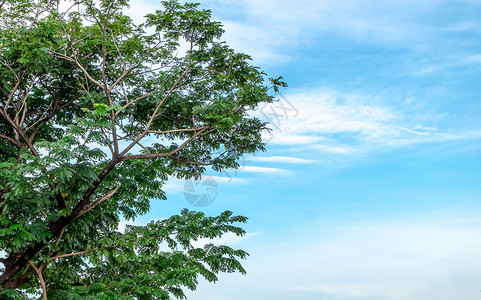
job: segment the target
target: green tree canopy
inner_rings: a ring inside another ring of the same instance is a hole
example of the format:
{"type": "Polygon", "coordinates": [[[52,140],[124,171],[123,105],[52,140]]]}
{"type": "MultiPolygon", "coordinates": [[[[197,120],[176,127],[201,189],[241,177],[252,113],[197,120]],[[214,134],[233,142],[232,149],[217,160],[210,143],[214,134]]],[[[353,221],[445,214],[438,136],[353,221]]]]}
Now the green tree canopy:
{"type": "Polygon", "coordinates": [[[21,299],[41,295],[50,299],[166,299],[184,296],[183,288],[195,289],[199,277],[216,282],[218,272],[246,272],[238,261],[248,255],[244,251],[211,244],[201,248],[193,247],[191,242],[203,238],[214,238],[230,232],[243,236],[244,230],[237,226],[247,219],[227,211],[216,217],[208,217],[201,213],[184,210],[181,214],[142,226],[128,226],[123,233],[117,230],[121,218],[132,220],[149,211],[151,199],[166,199],[162,187],[169,176],[181,178],[199,178],[209,165],[214,170],[239,167],[237,161],[243,154],[264,150],[260,133],[267,125],[248,113],[262,104],[274,101],[271,91],[285,85],[281,78],[269,79],[259,68],[250,65],[250,56],[236,52],[220,41],[223,30],[221,24],[211,19],[211,12],[200,8],[198,4],[181,4],[176,1],[162,1],[162,8],[146,16],[143,24],[137,25],[124,12],[128,5],[127,0],[76,0],[67,3],[59,0],[8,0],[0,2],[0,248],[6,255],[0,259],[0,294],[21,299]]]}

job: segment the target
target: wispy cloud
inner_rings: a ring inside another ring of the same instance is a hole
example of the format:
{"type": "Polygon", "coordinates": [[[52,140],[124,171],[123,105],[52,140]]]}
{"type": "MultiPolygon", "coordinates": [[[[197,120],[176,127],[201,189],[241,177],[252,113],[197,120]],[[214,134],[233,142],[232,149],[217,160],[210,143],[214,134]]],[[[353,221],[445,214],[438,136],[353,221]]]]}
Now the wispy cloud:
{"type": "Polygon", "coordinates": [[[317,145],[313,145],[309,148],[315,149],[322,150],[320,151],[338,154],[345,154],[354,152],[356,150],[351,149],[347,147],[339,146],[330,146],[326,145],[316,144],[317,145]]]}
{"type": "Polygon", "coordinates": [[[186,181],[171,177],[170,177],[166,183],[162,187],[164,191],[168,194],[172,194],[179,193],[183,192],[185,182],[186,181]]]}
{"type": "Polygon", "coordinates": [[[226,41],[228,45],[237,51],[251,55],[256,63],[260,63],[264,66],[269,65],[275,65],[290,62],[290,57],[278,50],[282,44],[281,40],[273,36],[272,32],[266,30],[252,24],[247,24],[229,21],[223,21],[224,28],[226,32],[222,39],[226,41]]]}
{"type": "Polygon", "coordinates": [[[386,134],[388,129],[385,125],[391,121],[396,117],[395,112],[388,107],[385,107],[375,99],[360,95],[343,95],[339,93],[326,92],[320,91],[307,94],[290,95],[289,98],[296,106],[300,113],[296,118],[291,118],[282,125],[282,130],[293,133],[306,134],[319,132],[326,133],[336,133],[347,132],[358,133],[366,137],[371,138],[386,134]]]}
{"type": "Polygon", "coordinates": [[[479,138],[479,132],[471,129],[453,129],[441,127],[442,122],[448,115],[432,111],[420,100],[413,98],[403,98],[394,94],[388,95],[381,91],[378,95],[373,95],[357,93],[346,93],[330,89],[320,89],[310,92],[293,93],[286,95],[292,105],[296,107],[298,114],[294,117],[285,117],[279,113],[278,125],[270,134],[269,144],[276,145],[285,145],[315,149],[325,152],[341,154],[345,154],[389,147],[401,147],[417,144],[479,138]]]}
{"type": "MultiPolygon", "coordinates": [[[[257,24],[255,29],[246,24],[243,28],[248,31],[259,34],[275,45],[279,43],[288,44],[295,44],[306,38],[306,35],[314,35],[324,32],[335,32],[354,39],[361,39],[370,43],[377,42],[401,45],[408,47],[429,43],[426,37],[433,38],[441,38],[440,33],[453,30],[480,30],[474,26],[477,22],[470,20],[452,20],[449,26],[432,27],[425,19],[443,22],[443,19],[435,19],[444,12],[441,6],[446,0],[431,0],[422,2],[411,0],[399,1],[395,2],[386,0],[382,0],[374,2],[368,0],[352,1],[324,1],[304,0],[300,2],[296,2],[285,0],[249,0],[237,1],[235,5],[222,0],[211,0],[204,3],[229,20],[235,19],[245,23],[257,24]],[[235,10],[237,14],[223,13],[229,11],[235,10]]],[[[246,32],[233,32],[238,30],[232,28],[232,35],[239,34],[241,38],[246,32]]],[[[480,4],[475,2],[463,1],[468,5],[480,4]]]]}
{"type": "Polygon", "coordinates": [[[475,53],[463,53],[449,56],[445,56],[437,58],[437,60],[432,60],[424,64],[415,64],[412,68],[411,74],[417,76],[421,76],[436,73],[451,71],[456,69],[465,67],[470,68],[477,68],[481,67],[481,54],[475,53]]]}
{"type": "Polygon", "coordinates": [[[226,184],[224,183],[235,184],[244,184],[248,183],[248,179],[242,178],[233,177],[217,176],[210,176],[210,178],[214,179],[217,183],[226,184]]]}
{"type": "Polygon", "coordinates": [[[283,176],[291,174],[291,171],[283,169],[277,168],[260,167],[256,166],[243,166],[237,170],[241,172],[255,173],[264,174],[268,174],[272,175],[283,176]]]}
{"type": "Polygon", "coordinates": [[[267,132],[263,134],[263,139],[270,144],[285,145],[303,145],[315,143],[323,139],[323,137],[310,135],[291,134],[287,132],[273,131],[275,132],[267,132]]]}
{"type": "MultiPolygon", "coordinates": [[[[210,181],[211,179],[217,184],[238,184],[240,185],[248,183],[248,179],[235,177],[236,176],[229,176],[229,172],[221,173],[227,176],[219,176],[203,175],[200,180],[201,181],[208,177],[210,181]]],[[[167,194],[174,194],[183,193],[185,188],[186,180],[176,178],[172,177],[169,177],[168,181],[164,184],[163,189],[167,194]]]]}
{"type": "Polygon", "coordinates": [[[315,160],[311,160],[294,157],[280,156],[274,156],[266,157],[255,156],[247,158],[249,161],[260,162],[284,163],[295,164],[307,164],[316,163],[316,161],[315,160]]]}
{"type": "Polygon", "coordinates": [[[441,71],[447,71],[460,66],[465,66],[470,63],[462,58],[480,54],[473,49],[479,49],[479,19],[472,13],[469,18],[464,14],[452,13],[456,11],[480,10],[480,3],[475,1],[436,0],[420,1],[411,0],[395,1],[386,0],[372,1],[368,0],[328,1],[303,0],[299,1],[281,0],[242,0],[233,2],[222,0],[205,0],[205,7],[213,9],[215,17],[225,24],[226,33],[224,39],[236,49],[253,56],[255,63],[264,66],[283,66],[290,62],[299,62],[304,49],[318,49],[319,53],[326,53],[327,49],[323,49],[324,41],[333,42],[343,41],[355,45],[382,49],[395,49],[404,53],[396,59],[395,66],[386,67],[387,71],[419,76],[431,75],[441,71]],[[458,35],[453,39],[453,33],[458,35]]]}

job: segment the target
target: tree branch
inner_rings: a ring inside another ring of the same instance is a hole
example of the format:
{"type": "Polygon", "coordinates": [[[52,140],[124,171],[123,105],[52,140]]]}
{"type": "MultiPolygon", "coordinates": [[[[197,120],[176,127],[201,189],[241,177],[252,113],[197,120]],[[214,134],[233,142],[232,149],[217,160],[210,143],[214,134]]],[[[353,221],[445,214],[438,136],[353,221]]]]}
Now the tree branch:
{"type": "Polygon", "coordinates": [[[35,123],[28,128],[31,128],[39,122],[37,127],[34,130],[30,137],[33,141],[34,139],[38,133],[41,127],[45,124],[51,119],[60,111],[65,108],[71,105],[73,105],[74,101],[79,99],[81,95],[77,95],[77,96],[73,98],[65,103],[53,109],[51,113],[42,120],[40,119],[35,123]]]}
{"type": "Polygon", "coordinates": [[[19,147],[23,147],[23,145],[18,141],[17,141],[14,139],[10,137],[0,134],[0,138],[5,139],[13,143],[19,147]]]}
{"type": "Polygon", "coordinates": [[[65,227],[63,228],[62,229],[58,238],[55,244],[57,247],[65,231],[65,227]]]}
{"type": "Polygon", "coordinates": [[[137,102],[138,101],[153,95],[155,93],[151,92],[141,96],[129,102],[128,99],[129,98],[125,98],[127,99],[127,103],[122,107],[122,110],[119,110],[115,113],[117,117],[120,113],[120,112],[129,106],[137,102]]]}
{"type": "Polygon", "coordinates": [[[75,255],[80,255],[92,252],[102,249],[107,249],[120,247],[117,245],[113,245],[111,246],[103,247],[99,248],[89,249],[84,251],[73,253],[65,254],[56,256],[51,258],[51,260],[54,260],[66,257],[77,256],[75,255]]]}
{"type": "Polygon", "coordinates": [[[205,166],[209,166],[213,164],[212,162],[210,163],[203,163],[190,160],[185,158],[173,156],[170,157],[175,160],[180,162],[194,165],[205,166]]]}
{"type": "Polygon", "coordinates": [[[205,128],[205,125],[204,127],[194,128],[177,129],[164,131],[156,131],[148,130],[148,133],[160,134],[164,134],[178,132],[185,132],[201,130],[205,128]]]}
{"type": "Polygon", "coordinates": [[[163,153],[155,153],[147,154],[133,155],[125,156],[120,158],[121,161],[124,161],[136,159],[148,159],[152,158],[169,157],[181,150],[197,137],[209,127],[205,126],[203,129],[197,132],[191,137],[188,139],[181,145],[175,149],[169,152],[163,153]]]}
{"type": "Polygon", "coordinates": [[[144,154],[134,155],[124,156],[120,158],[121,161],[125,161],[137,159],[147,159],[164,157],[168,157],[171,155],[170,152],[166,152],[168,153],[156,153],[144,154]]]}
{"type": "MultiPolygon", "coordinates": [[[[71,218],[70,222],[71,221],[75,220],[84,209],[89,201],[92,195],[100,184],[116,165],[119,161],[118,159],[112,159],[109,163],[101,172],[98,177],[98,178],[92,185],[84,194],[81,201],[76,205],[72,211],[71,215],[69,215],[65,221],[67,221],[71,218]]],[[[60,223],[63,223],[61,222],[60,221],[59,226],[63,226],[60,223]]]]}
{"type": "Polygon", "coordinates": [[[41,269],[37,268],[32,262],[32,261],[29,260],[28,263],[36,273],[39,279],[41,286],[42,290],[42,294],[43,300],[47,300],[46,286],[42,275],[41,269]]]}
{"type": "Polygon", "coordinates": [[[91,252],[98,250],[98,248],[94,248],[96,249],[90,249],[85,251],[73,253],[60,255],[58,256],[52,257],[51,260],[54,260],[66,257],[74,256],[83,254],[91,252]]]}
{"type": "Polygon", "coordinates": [[[113,189],[100,198],[94,201],[88,205],[84,207],[84,209],[79,213],[78,217],[79,217],[87,212],[91,210],[103,202],[107,200],[111,197],[117,192],[118,188],[119,187],[117,187],[113,189]]]}
{"type": "Polygon", "coordinates": [[[122,65],[123,71],[121,75],[109,88],[110,91],[112,91],[115,86],[120,83],[123,78],[130,72],[128,71],[127,70],[127,66],[125,58],[122,55],[120,49],[115,40],[115,38],[112,32],[112,41],[116,49],[116,50],[122,61],[122,65]]]}
{"type": "Polygon", "coordinates": [[[34,156],[39,157],[40,157],[39,153],[33,145],[32,141],[28,138],[26,134],[10,117],[5,111],[1,110],[0,109],[0,114],[10,123],[15,130],[22,138],[25,142],[28,147],[34,156]]]}
{"type": "Polygon", "coordinates": [[[140,140],[146,136],[154,119],[156,116],[158,111],[163,104],[172,93],[175,89],[179,83],[187,74],[191,69],[191,68],[190,64],[187,68],[175,82],[160,102],[157,106],[155,110],[152,114],[150,119],[149,120],[143,133],[132,143],[128,146],[119,154],[119,158],[120,158],[124,155],[137,144],[140,140]]]}
{"type": "Polygon", "coordinates": [[[93,78],[82,65],[78,60],[78,59],[75,54],[73,58],[71,57],[56,51],[52,50],[50,50],[50,53],[64,59],[68,61],[73,62],[77,65],[85,76],[92,82],[103,90],[104,90],[104,86],[98,81],[93,78]]]}
{"type": "Polygon", "coordinates": [[[14,96],[14,95],[18,89],[22,80],[24,73],[22,72],[18,77],[16,73],[14,74],[17,79],[17,81],[10,94],[9,95],[7,100],[3,108],[4,113],[7,114],[7,110],[14,96]]]}

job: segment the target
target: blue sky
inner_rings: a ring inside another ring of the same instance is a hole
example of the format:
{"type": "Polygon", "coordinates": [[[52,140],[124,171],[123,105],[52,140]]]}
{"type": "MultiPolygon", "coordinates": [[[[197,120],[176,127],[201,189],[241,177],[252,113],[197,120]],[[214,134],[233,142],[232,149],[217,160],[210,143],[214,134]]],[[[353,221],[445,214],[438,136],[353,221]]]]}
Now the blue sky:
{"type": "MultiPolygon", "coordinates": [[[[202,284],[189,298],[199,300],[286,299],[409,300],[481,299],[481,200],[481,0],[376,1],[288,0],[204,0],[202,6],[212,9],[214,17],[225,24],[225,40],[236,50],[250,54],[255,64],[260,66],[271,76],[284,76],[289,85],[283,92],[280,102],[255,112],[261,118],[272,119],[275,125],[271,135],[267,135],[268,151],[243,159],[241,169],[220,174],[210,173],[219,187],[214,202],[200,209],[187,202],[183,194],[184,182],[172,180],[166,185],[169,201],[154,201],[151,213],[137,221],[166,217],[185,208],[216,214],[227,209],[249,217],[246,238],[226,236],[219,241],[252,253],[245,263],[249,275],[226,274],[217,284],[202,284]]],[[[161,6],[156,0],[133,0],[131,10],[135,19],[161,6]]]]}

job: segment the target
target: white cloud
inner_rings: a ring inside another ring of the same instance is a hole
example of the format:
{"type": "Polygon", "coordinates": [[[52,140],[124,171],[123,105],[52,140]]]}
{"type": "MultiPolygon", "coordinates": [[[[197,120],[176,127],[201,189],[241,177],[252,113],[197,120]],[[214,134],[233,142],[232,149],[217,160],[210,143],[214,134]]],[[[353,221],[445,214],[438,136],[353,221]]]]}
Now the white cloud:
{"type": "Polygon", "coordinates": [[[135,24],[140,24],[144,22],[145,22],[145,20],[144,16],[148,14],[155,13],[155,11],[160,9],[164,7],[160,4],[160,1],[154,1],[154,2],[146,0],[131,0],[130,5],[131,6],[127,9],[126,14],[131,17],[135,24]]]}
{"type": "Polygon", "coordinates": [[[178,178],[169,177],[168,181],[162,187],[164,191],[168,194],[172,194],[179,193],[183,192],[185,181],[186,180],[176,179],[178,178]]]}
{"type": "Polygon", "coordinates": [[[391,71],[413,75],[426,75],[457,66],[464,58],[474,54],[466,46],[474,41],[480,30],[479,21],[474,18],[439,18],[449,5],[470,8],[475,11],[477,2],[468,0],[462,1],[430,0],[425,1],[407,0],[400,1],[380,0],[376,1],[360,0],[335,1],[331,0],[320,1],[312,0],[293,1],[287,0],[242,0],[238,1],[212,0],[204,0],[204,6],[213,10],[215,17],[225,24],[225,40],[236,49],[253,56],[256,64],[263,66],[281,65],[298,59],[299,51],[308,48],[315,50],[325,39],[329,41],[339,39],[362,44],[362,47],[371,46],[379,46],[402,50],[405,54],[399,57],[400,63],[392,68],[391,71]],[[452,38],[453,32],[459,32],[466,36],[462,41],[452,38]],[[456,52],[461,59],[450,60],[456,52]],[[454,5],[460,1],[463,5],[454,5]]]}
{"type": "Polygon", "coordinates": [[[290,117],[284,117],[281,107],[276,109],[278,119],[273,121],[279,124],[281,134],[285,133],[289,136],[308,136],[313,133],[337,133],[346,132],[357,133],[367,137],[373,138],[387,133],[388,129],[385,125],[392,121],[396,117],[395,112],[380,101],[374,97],[352,94],[343,94],[339,92],[331,91],[324,91],[320,90],[307,93],[293,94],[286,96],[291,104],[298,110],[298,115],[290,117]]]}
{"type": "Polygon", "coordinates": [[[218,176],[209,176],[209,177],[214,179],[217,183],[221,183],[223,184],[227,183],[232,184],[230,183],[237,184],[245,184],[249,181],[247,179],[241,178],[232,177],[226,176],[228,177],[218,176]]]}
{"type": "Polygon", "coordinates": [[[284,107],[295,107],[295,113],[283,110],[282,104],[265,110],[270,114],[259,111],[255,112],[257,116],[271,122],[273,129],[265,138],[268,144],[275,145],[294,146],[301,149],[317,149],[323,152],[342,154],[361,153],[378,149],[402,147],[417,144],[479,138],[479,132],[474,130],[456,130],[439,128],[439,124],[449,115],[432,112],[422,101],[414,97],[403,98],[394,94],[388,96],[385,91],[375,95],[356,93],[345,93],[329,89],[319,89],[315,91],[295,93],[286,95],[284,101],[281,97],[280,102],[287,101],[284,107]]]}
{"type": "Polygon", "coordinates": [[[248,161],[261,162],[269,162],[280,163],[301,164],[308,164],[315,163],[318,162],[314,160],[310,160],[294,157],[280,156],[260,157],[258,156],[248,157],[248,161]]]}
{"type": "Polygon", "coordinates": [[[464,53],[448,56],[444,56],[437,59],[439,61],[435,61],[425,64],[421,64],[415,63],[410,74],[412,75],[419,76],[447,71],[457,68],[466,67],[471,67],[481,64],[481,54],[475,53],[468,54],[464,53]]]}
{"type": "Polygon", "coordinates": [[[466,57],[464,61],[467,63],[465,64],[481,64],[481,54],[473,54],[475,55],[471,55],[467,57],[466,57]]]}
{"type": "Polygon", "coordinates": [[[242,171],[252,173],[269,174],[282,176],[291,174],[292,173],[288,170],[287,170],[276,168],[259,167],[255,166],[243,166],[238,169],[238,170],[242,172],[242,171]]]}
{"type": "Polygon", "coordinates": [[[311,148],[320,150],[326,152],[340,154],[345,154],[353,152],[353,150],[346,148],[348,147],[336,146],[318,145],[320,144],[316,145],[313,145],[311,148]]]}
{"type": "Polygon", "coordinates": [[[278,50],[280,42],[276,37],[272,36],[272,32],[270,32],[266,29],[262,29],[255,25],[228,21],[222,21],[225,31],[225,35],[221,38],[226,41],[228,45],[237,51],[245,53],[253,57],[254,62],[264,65],[280,64],[289,62],[291,58],[287,55],[282,53],[278,50]]]}
{"type": "Polygon", "coordinates": [[[372,140],[386,136],[392,136],[395,130],[390,124],[398,117],[395,111],[384,105],[378,99],[360,95],[350,94],[345,95],[338,92],[320,90],[309,93],[294,94],[286,96],[291,104],[296,107],[298,115],[289,117],[284,117],[282,109],[277,109],[278,116],[274,121],[279,129],[273,131],[272,143],[283,144],[317,144],[320,140],[322,143],[317,147],[327,151],[345,153],[345,148],[334,145],[325,145],[323,136],[331,136],[335,134],[346,134],[355,135],[359,139],[367,139],[372,140]]]}
{"type": "Polygon", "coordinates": [[[420,2],[414,0],[396,1],[382,0],[373,2],[368,0],[348,1],[326,1],[304,0],[300,1],[278,0],[250,0],[238,1],[234,4],[219,0],[215,1],[206,0],[206,7],[212,7],[216,15],[225,16],[228,20],[236,20],[236,25],[231,21],[227,27],[227,35],[233,36],[228,40],[241,41],[243,45],[255,50],[257,45],[264,52],[265,46],[270,44],[272,48],[281,44],[285,46],[302,44],[310,41],[318,34],[327,32],[336,33],[341,36],[372,43],[387,43],[391,46],[395,45],[409,48],[425,46],[430,43],[431,39],[441,39],[441,33],[456,28],[461,28],[465,30],[475,28],[472,23],[465,21],[458,25],[454,24],[448,28],[436,27],[431,27],[425,23],[445,0],[433,0],[420,2]],[[250,32],[258,38],[244,37],[250,32]],[[250,26],[256,24],[254,28],[250,26]]]}
{"type": "Polygon", "coordinates": [[[284,132],[279,132],[275,131],[275,132],[264,133],[263,140],[270,144],[285,145],[300,145],[311,144],[319,141],[323,139],[322,137],[309,135],[299,135],[291,134],[284,132]]]}
{"type": "Polygon", "coordinates": [[[386,140],[384,146],[387,147],[403,147],[417,144],[430,143],[448,142],[453,141],[470,140],[477,139],[481,138],[481,131],[462,131],[452,132],[448,131],[446,132],[435,132],[431,134],[422,136],[416,135],[408,135],[389,140],[386,140]]]}
{"type": "Polygon", "coordinates": [[[452,32],[481,32],[481,22],[469,21],[462,21],[450,25],[443,28],[444,30],[452,32]]]}

